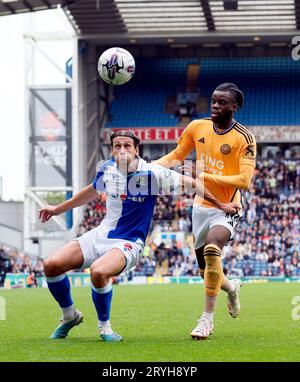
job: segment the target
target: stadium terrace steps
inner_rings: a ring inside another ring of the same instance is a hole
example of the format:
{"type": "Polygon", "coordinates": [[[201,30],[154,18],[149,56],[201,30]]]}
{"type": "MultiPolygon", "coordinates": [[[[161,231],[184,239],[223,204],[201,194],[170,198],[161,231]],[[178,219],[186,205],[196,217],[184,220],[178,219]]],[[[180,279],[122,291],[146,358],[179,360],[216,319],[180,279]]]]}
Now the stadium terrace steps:
{"type": "MultiPolygon", "coordinates": [[[[205,58],[201,59],[193,58],[178,58],[162,59],[144,58],[136,60],[137,66],[135,76],[129,83],[119,87],[115,87],[115,99],[112,103],[110,113],[113,119],[107,123],[106,127],[136,127],[159,126],[177,126],[179,121],[174,115],[165,112],[166,102],[171,95],[175,95],[178,89],[186,87],[187,71],[190,64],[201,64],[201,68],[198,83],[201,98],[209,100],[213,89],[222,82],[235,82],[245,94],[245,107],[238,112],[236,116],[240,123],[247,125],[299,125],[300,117],[300,108],[296,106],[299,98],[300,64],[288,57],[264,57],[262,58],[205,58]]],[[[198,115],[200,119],[208,114],[203,112],[198,115]]]]}
{"type": "Polygon", "coordinates": [[[109,128],[120,127],[178,126],[178,118],[171,114],[165,112],[166,104],[169,97],[176,94],[178,88],[185,88],[186,84],[186,73],[189,64],[198,62],[196,59],[186,58],[164,59],[143,59],[136,59],[136,72],[133,79],[129,83],[119,87],[115,87],[115,99],[112,103],[110,113],[113,119],[105,126],[109,128]]]}
{"type": "MultiPolygon", "coordinates": [[[[300,117],[300,109],[297,105],[297,99],[299,99],[299,90],[298,86],[300,79],[300,67],[298,62],[294,61],[289,57],[265,57],[261,58],[206,58],[202,60],[201,69],[201,75],[199,81],[200,95],[209,97],[213,89],[219,84],[223,82],[235,82],[245,94],[245,107],[238,112],[236,116],[240,123],[247,125],[299,125],[300,117]]],[[[200,117],[205,116],[200,113],[200,117]]]]}

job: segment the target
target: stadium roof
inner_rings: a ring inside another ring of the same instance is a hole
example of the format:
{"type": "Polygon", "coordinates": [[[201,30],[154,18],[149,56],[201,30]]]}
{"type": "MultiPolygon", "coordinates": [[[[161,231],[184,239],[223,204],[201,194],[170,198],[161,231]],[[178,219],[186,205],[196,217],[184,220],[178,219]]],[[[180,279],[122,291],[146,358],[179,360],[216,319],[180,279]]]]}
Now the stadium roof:
{"type": "Polygon", "coordinates": [[[54,8],[58,5],[62,6],[71,23],[79,36],[105,42],[127,40],[133,42],[137,39],[142,42],[163,38],[179,38],[183,41],[190,39],[198,39],[209,42],[219,41],[224,42],[234,36],[237,41],[243,41],[251,36],[255,35],[278,40],[290,40],[290,37],[300,32],[300,0],[146,0],[76,0],[72,1],[46,0],[2,0],[0,4],[0,15],[12,14],[54,8]]]}
{"type": "Polygon", "coordinates": [[[0,3],[0,16],[10,15],[15,14],[30,12],[56,8],[58,5],[65,6],[73,1],[50,0],[26,0],[22,1],[16,0],[2,0],[0,3]]]}

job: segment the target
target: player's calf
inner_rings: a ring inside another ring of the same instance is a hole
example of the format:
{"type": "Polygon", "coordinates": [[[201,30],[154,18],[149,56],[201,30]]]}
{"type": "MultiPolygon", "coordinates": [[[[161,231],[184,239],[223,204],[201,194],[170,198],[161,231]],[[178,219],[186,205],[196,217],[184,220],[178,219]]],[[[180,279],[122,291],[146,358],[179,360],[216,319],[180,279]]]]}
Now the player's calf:
{"type": "Polygon", "coordinates": [[[221,258],[221,252],[220,248],[213,244],[205,245],[204,254],[206,264],[204,276],[205,286],[206,295],[210,297],[214,297],[218,295],[223,281],[223,272],[221,258]]]}

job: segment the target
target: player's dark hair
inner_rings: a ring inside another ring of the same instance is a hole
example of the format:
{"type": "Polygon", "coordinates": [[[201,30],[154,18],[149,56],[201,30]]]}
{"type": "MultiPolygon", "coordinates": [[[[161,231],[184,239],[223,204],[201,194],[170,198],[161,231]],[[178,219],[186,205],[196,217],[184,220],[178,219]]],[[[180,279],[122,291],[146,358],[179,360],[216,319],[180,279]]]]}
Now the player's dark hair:
{"type": "Polygon", "coordinates": [[[244,100],[244,95],[242,91],[233,83],[227,83],[227,82],[219,85],[215,90],[216,91],[226,91],[230,92],[233,98],[234,103],[237,103],[239,108],[240,108],[243,106],[244,100]]]}
{"type": "Polygon", "coordinates": [[[113,139],[117,137],[128,137],[133,139],[135,148],[140,144],[140,140],[135,134],[130,131],[126,130],[121,130],[114,132],[110,137],[111,148],[112,146],[113,148],[113,139]]]}

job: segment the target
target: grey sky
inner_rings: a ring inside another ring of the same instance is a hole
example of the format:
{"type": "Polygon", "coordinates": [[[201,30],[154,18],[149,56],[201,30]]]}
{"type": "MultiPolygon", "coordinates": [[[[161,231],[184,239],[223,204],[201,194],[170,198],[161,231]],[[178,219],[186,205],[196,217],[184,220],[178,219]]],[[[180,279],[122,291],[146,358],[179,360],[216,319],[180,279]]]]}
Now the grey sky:
{"type": "MultiPolygon", "coordinates": [[[[24,57],[29,52],[27,43],[23,37],[24,33],[54,34],[71,37],[74,33],[61,9],[32,13],[0,17],[0,44],[1,48],[0,71],[0,114],[1,118],[0,137],[0,177],[2,177],[2,196],[4,200],[22,200],[24,192],[24,167],[25,109],[25,80],[30,73],[30,68],[25,68],[24,57]]],[[[37,51],[36,56],[34,74],[29,76],[32,84],[41,85],[52,84],[60,84],[64,82],[64,77],[37,51]]],[[[39,45],[63,70],[65,62],[72,56],[72,39],[65,41],[40,42],[39,45]]]]}

